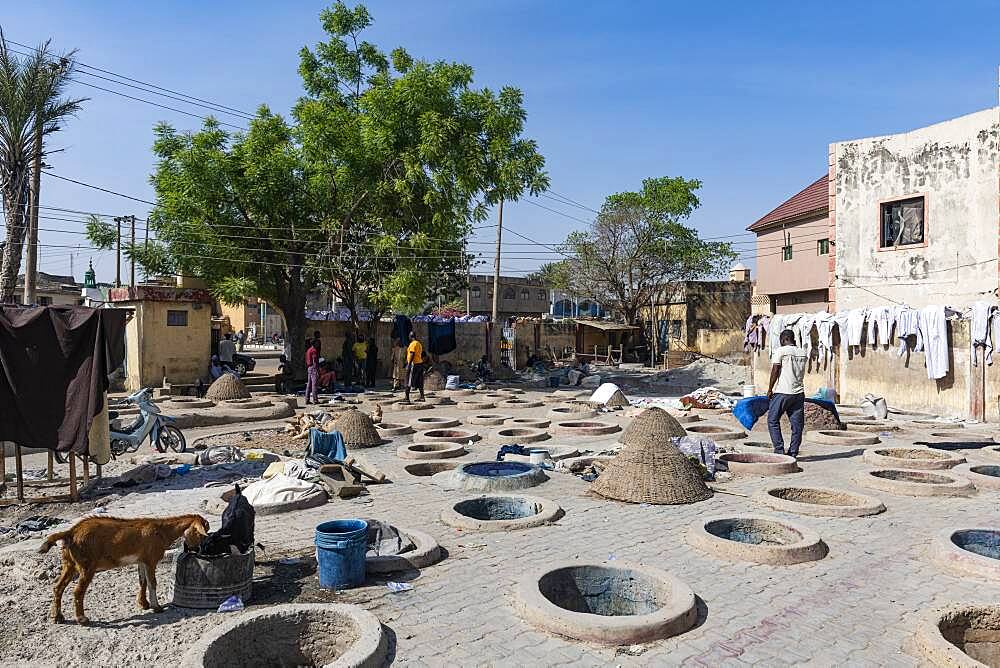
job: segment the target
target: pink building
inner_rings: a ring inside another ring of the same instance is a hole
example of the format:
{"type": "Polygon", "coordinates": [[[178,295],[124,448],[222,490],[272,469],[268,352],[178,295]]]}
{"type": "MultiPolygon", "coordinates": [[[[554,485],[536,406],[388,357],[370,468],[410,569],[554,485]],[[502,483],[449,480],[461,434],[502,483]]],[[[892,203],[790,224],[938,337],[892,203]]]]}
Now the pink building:
{"type": "Polygon", "coordinates": [[[757,295],[767,295],[771,313],[815,312],[828,309],[830,304],[830,259],[834,249],[829,232],[829,200],[828,175],[823,176],[791,197],[746,229],[757,234],[757,295]]]}

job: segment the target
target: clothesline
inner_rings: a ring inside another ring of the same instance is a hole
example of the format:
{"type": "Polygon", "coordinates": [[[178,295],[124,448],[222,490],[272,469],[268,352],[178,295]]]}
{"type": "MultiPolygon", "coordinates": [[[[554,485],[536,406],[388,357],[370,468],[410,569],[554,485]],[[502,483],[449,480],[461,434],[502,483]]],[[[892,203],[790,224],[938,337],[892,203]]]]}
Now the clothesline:
{"type": "Polygon", "coordinates": [[[986,364],[991,365],[995,337],[1000,335],[1000,308],[995,304],[979,301],[963,313],[946,306],[932,305],[918,310],[905,305],[865,307],[832,313],[825,311],[814,313],[777,314],[770,316],[751,316],[745,323],[744,350],[756,352],[767,346],[769,354],[778,346],[780,333],[788,328],[794,333],[797,345],[804,348],[811,359],[813,354],[812,329],[817,331],[817,355],[829,360],[833,354],[833,334],[835,327],[840,335],[841,344],[860,353],[863,337],[870,346],[890,346],[895,338],[898,342],[897,357],[903,357],[913,339],[913,352],[924,352],[928,379],[944,378],[950,370],[947,320],[964,319],[972,321],[970,353],[972,364],[977,365],[976,347],[984,347],[986,364]]]}

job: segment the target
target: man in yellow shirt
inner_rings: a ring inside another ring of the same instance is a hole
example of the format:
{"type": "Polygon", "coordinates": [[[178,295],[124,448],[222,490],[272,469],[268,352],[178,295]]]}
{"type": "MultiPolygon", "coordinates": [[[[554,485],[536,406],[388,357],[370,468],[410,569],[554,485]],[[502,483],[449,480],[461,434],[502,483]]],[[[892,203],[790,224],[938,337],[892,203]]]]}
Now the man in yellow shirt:
{"type": "Polygon", "coordinates": [[[410,401],[410,391],[415,388],[419,390],[420,399],[424,400],[424,390],[423,386],[424,374],[424,366],[423,347],[421,343],[417,340],[415,332],[411,331],[409,336],[410,342],[406,350],[406,370],[405,401],[410,401]]]}
{"type": "Polygon", "coordinates": [[[355,360],[355,368],[358,372],[360,382],[363,386],[367,384],[366,373],[368,344],[364,337],[360,336],[357,342],[353,344],[352,349],[355,360]]]}

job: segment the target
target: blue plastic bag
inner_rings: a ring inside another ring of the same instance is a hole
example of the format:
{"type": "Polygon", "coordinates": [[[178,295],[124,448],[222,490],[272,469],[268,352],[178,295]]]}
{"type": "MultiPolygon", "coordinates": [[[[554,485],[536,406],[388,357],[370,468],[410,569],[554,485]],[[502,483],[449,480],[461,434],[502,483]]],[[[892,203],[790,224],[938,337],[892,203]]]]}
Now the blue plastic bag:
{"type": "Polygon", "coordinates": [[[767,413],[769,405],[769,399],[765,396],[755,396],[742,399],[736,403],[733,409],[733,414],[745,429],[750,430],[761,416],[767,413]]]}

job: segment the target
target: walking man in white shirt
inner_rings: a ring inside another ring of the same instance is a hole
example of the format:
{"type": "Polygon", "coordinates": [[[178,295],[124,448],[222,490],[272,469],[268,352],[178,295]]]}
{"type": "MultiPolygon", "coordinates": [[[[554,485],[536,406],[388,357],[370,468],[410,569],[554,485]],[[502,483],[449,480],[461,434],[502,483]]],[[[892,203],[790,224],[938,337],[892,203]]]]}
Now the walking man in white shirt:
{"type": "Polygon", "coordinates": [[[804,349],[795,345],[795,337],[793,331],[787,329],[781,332],[779,339],[780,346],[771,355],[772,365],[767,395],[769,400],[768,421],[768,428],[775,454],[784,454],[784,445],[780,421],[782,416],[787,414],[791,425],[791,438],[787,455],[798,457],[804,425],[804,386],[803,381],[807,360],[807,356],[804,349]]]}
{"type": "Polygon", "coordinates": [[[222,366],[227,369],[233,369],[233,359],[236,352],[236,347],[232,339],[231,333],[226,333],[223,340],[219,341],[218,354],[222,366]]]}

